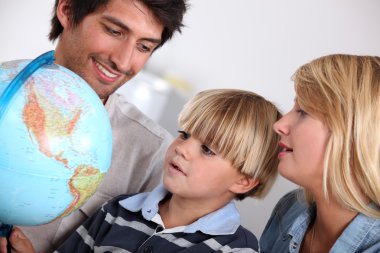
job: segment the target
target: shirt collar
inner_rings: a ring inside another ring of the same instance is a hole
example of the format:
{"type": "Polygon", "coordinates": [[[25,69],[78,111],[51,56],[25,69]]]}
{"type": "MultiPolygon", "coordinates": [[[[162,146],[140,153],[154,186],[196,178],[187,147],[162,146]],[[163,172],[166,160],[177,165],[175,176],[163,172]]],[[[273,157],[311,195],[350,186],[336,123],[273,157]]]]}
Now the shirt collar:
{"type": "MultiPolygon", "coordinates": [[[[379,236],[372,233],[374,226],[379,226],[380,220],[366,216],[360,212],[349,225],[345,229],[334,244],[330,251],[331,252],[344,252],[348,253],[355,252],[361,252],[359,247],[365,246],[364,240],[371,240],[370,237],[375,237],[379,236]]],[[[299,215],[292,225],[289,230],[288,235],[292,237],[289,247],[290,252],[294,252],[294,249],[300,245],[301,245],[302,241],[310,223],[315,219],[316,213],[316,207],[315,203],[313,203],[299,215]]],[[[369,204],[375,209],[379,210],[379,207],[376,207],[373,203],[369,204]]]]}
{"type": "MultiPolygon", "coordinates": [[[[380,221],[379,219],[372,218],[365,215],[360,212],[354,219],[346,228],[340,236],[334,245],[331,251],[338,250],[337,252],[360,252],[365,251],[360,247],[366,247],[369,245],[364,241],[370,241],[374,239],[374,238],[378,238],[378,229],[380,221]]],[[[372,203],[368,204],[379,211],[379,207],[377,207],[372,203]]]]}
{"type": "Polygon", "coordinates": [[[288,234],[291,238],[289,246],[289,252],[293,253],[294,252],[298,252],[300,246],[311,221],[315,219],[316,212],[316,208],[314,203],[307,208],[297,217],[293,223],[288,232],[288,234]]]}
{"type": "MultiPolygon", "coordinates": [[[[233,200],[221,208],[202,217],[191,224],[186,226],[183,232],[188,233],[193,233],[197,231],[212,235],[234,234],[240,225],[240,216],[233,200]]],[[[166,197],[170,193],[164,188],[163,184],[159,184],[151,193],[141,193],[119,201],[119,204],[126,209],[133,212],[137,212],[141,210],[143,217],[147,220],[152,220],[159,210],[159,202],[166,197]]]]}
{"type": "Polygon", "coordinates": [[[315,203],[313,203],[300,214],[294,222],[292,226],[290,228],[288,233],[292,238],[290,247],[297,247],[301,244],[305,234],[311,221],[315,219],[316,212],[316,208],[315,203]]]}

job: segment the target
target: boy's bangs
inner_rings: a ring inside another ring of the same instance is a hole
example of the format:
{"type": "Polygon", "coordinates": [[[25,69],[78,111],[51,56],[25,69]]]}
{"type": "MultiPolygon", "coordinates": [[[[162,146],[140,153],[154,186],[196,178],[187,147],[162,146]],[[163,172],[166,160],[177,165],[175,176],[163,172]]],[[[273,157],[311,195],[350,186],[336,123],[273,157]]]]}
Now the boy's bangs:
{"type": "Polygon", "coordinates": [[[238,110],[230,111],[227,106],[223,108],[219,106],[216,110],[215,107],[211,105],[203,110],[192,112],[192,114],[182,118],[182,122],[187,122],[182,125],[183,129],[190,134],[200,140],[200,141],[225,158],[231,161],[235,161],[235,154],[240,152],[239,146],[244,140],[240,139],[244,135],[238,134],[240,126],[236,122],[238,110]]]}

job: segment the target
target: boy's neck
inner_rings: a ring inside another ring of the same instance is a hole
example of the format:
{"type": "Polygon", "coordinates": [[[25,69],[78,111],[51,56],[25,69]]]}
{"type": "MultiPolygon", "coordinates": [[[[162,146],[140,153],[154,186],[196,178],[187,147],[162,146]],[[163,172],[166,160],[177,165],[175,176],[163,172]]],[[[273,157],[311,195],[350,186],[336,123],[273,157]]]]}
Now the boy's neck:
{"type": "Polygon", "coordinates": [[[171,228],[182,226],[186,226],[191,224],[200,218],[225,206],[231,199],[224,201],[219,201],[218,203],[210,204],[211,201],[205,201],[205,204],[201,204],[197,201],[196,203],[192,201],[182,199],[173,195],[168,198],[162,200],[159,205],[159,213],[166,229],[171,228]]]}

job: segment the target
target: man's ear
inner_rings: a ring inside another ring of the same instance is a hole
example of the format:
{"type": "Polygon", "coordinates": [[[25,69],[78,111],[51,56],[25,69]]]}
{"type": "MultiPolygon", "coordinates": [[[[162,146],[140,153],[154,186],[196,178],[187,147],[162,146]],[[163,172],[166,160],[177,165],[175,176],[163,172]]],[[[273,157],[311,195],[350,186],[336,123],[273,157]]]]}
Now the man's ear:
{"type": "Polygon", "coordinates": [[[241,175],[235,183],[235,184],[231,186],[230,191],[231,191],[236,194],[243,194],[250,191],[250,190],[259,185],[259,183],[260,183],[258,179],[254,179],[246,175],[242,174],[241,175]]]}
{"type": "Polygon", "coordinates": [[[67,29],[68,27],[71,23],[70,18],[71,20],[70,8],[70,4],[71,4],[70,0],[59,0],[59,2],[56,11],[57,17],[61,24],[64,29],[67,29]]]}

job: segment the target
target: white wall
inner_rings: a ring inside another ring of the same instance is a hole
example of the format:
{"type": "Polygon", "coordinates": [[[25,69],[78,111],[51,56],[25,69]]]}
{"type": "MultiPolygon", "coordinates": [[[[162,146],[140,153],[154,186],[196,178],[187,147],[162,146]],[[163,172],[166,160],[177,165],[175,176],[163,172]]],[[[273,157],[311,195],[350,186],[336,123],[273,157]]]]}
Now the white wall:
{"type": "Polygon", "coordinates": [[[7,60],[34,58],[47,51],[54,49],[54,46],[49,42],[47,38],[50,27],[50,14],[54,4],[54,0],[0,0],[0,36],[1,40],[0,53],[0,62],[7,60]]]}
{"type": "MultiPolygon", "coordinates": [[[[146,69],[159,75],[169,73],[179,77],[194,85],[193,93],[204,89],[220,87],[232,87],[253,90],[273,101],[285,112],[292,107],[294,93],[290,77],[297,67],[316,57],[332,53],[343,53],[380,55],[380,35],[379,31],[380,19],[380,1],[376,0],[203,0],[190,0],[191,7],[185,19],[186,26],[181,36],[177,36],[170,42],[154,54],[146,69]]],[[[41,53],[54,48],[46,39],[53,0],[0,0],[0,30],[1,34],[0,61],[22,58],[36,57],[41,53]]],[[[243,223],[259,237],[272,209],[277,200],[294,185],[281,178],[264,201],[247,200],[238,205],[242,212],[243,223]]]]}

